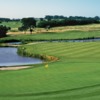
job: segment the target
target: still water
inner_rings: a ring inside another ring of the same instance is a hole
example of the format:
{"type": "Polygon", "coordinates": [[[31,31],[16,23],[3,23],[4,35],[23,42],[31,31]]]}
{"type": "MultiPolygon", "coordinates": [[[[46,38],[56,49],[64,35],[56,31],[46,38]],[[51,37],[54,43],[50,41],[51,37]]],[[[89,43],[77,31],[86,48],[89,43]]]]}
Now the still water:
{"type": "Polygon", "coordinates": [[[38,64],[44,62],[42,60],[34,58],[26,57],[19,56],[17,53],[17,48],[7,47],[0,47],[0,66],[9,66],[22,65],[34,64],[38,64]]]}

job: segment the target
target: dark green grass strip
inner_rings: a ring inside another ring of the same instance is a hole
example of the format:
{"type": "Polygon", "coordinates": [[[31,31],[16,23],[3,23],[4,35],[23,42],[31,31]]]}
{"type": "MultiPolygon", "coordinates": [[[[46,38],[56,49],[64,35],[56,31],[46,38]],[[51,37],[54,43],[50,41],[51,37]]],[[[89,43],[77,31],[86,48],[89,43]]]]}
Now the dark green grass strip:
{"type": "MultiPolygon", "coordinates": [[[[87,89],[98,88],[100,87],[100,84],[94,84],[96,85],[92,85],[83,87],[74,88],[65,90],[53,91],[48,92],[34,93],[29,93],[17,94],[19,93],[13,94],[3,94],[5,95],[1,94],[3,95],[0,94],[0,97],[20,97],[23,96],[21,97],[26,96],[40,96],[47,95],[45,96],[49,95],[53,95],[57,94],[55,95],[60,94],[71,92],[75,92],[86,89],[89,90],[87,89]]],[[[100,95],[100,90],[99,90],[98,94],[99,93],[98,95],[100,95]]],[[[97,93],[95,90],[94,92],[97,94],[97,93]]],[[[90,95],[92,94],[90,93],[89,93],[90,95]]],[[[94,94],[94,93],[93,92],[93,94],[94,94]]],[[[74,96],[74,95],[73,94],[73,96],[74,96]]],[[[78,96],[78,95],[77,94],[77,96],[78,96]]]]}

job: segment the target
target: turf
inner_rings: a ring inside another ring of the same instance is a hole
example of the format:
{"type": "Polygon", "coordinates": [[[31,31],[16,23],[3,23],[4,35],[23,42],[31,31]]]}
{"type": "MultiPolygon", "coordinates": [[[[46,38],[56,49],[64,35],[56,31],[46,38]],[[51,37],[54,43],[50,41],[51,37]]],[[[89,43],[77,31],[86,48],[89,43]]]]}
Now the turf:
{"type": "Polygon", "coordinates": [[[68,31],[70,32],[66,31],[68,32],[56,32],[58,33],[54,32],[49,32],[45,33],[33,34],[32,35],[28,34],[25,34],[21,35],[23,34],[19,35],[9,35],[8,37],[2,38],[1,37],[0,42],[4,42],[13,41],[11,42],[16,41],[38,41],[49,40],[50,41],[55,40],[59,40],[74,39],[83,39],[88,38],[86,39],[91,38],[96,38],[100,37],[100,31],[92,31],[88,32],[78,31],[68,31]]]}
{"type": "Polygon", "coordinates": [[[38,54],[51,55],[59,58],[59,61],[48,63],[48,69],[45,69],[45,64],[38,65],[34,65],[31,67],[33,68],[16,71],[0,71],[0,99],[3,100],[99,100],[100,98],[100,50],[100,42],[87,42],[83,43],[43,43],[27,45],[24,45],[25,51],[32,54],[30,55],[38,54]]]}
{"type": "Polygon", "coordinates": [[[13,21],[9,22],[4,22],[0,23],[0,25],[2,25],[13,28],[17,28],[21,26],[22,25],[20,21],[16,22],[17,21],[13,21]]]}

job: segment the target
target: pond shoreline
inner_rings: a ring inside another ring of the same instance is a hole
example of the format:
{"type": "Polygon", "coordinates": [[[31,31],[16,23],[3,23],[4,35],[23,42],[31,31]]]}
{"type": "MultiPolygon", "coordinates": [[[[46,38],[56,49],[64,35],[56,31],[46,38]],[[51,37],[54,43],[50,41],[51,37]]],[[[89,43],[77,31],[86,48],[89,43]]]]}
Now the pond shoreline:
{"type": "Polygon", "coordinates": [[[8,43],[10,45],[18,46],[24,44],[32,43],[36,43],[49,42],[91,42],[100,41],[100,37],[89,37],[87,38],[79,38],[73,39],[75,38],[71,39],[46,39],[42,40],[44,39],[38,40],[28,41],[26,40],[25,42],[17,41],[18,42],[15,41],[10,41],[12,42],[9,41],[4,43],[8,43]]]}
{"type": "MultiPolygon", "coordinates": [[[[35,45],[37,41],[38,44],[39,43],[52,42],[93,42],[100,41],[100,37],[95,38],[93,37],[94,38],[90,38],[78,39],[67,39],[53,40],[48,40],[34,41],[32,43],[32,41],[28,43],[27,44],[33,43],[32,44],[34,43],[35,45]]],[[[17,70],[29,68],[31,66],[23,65],[20,65],[16,66],[0,66],[0,71],[3,70],[17,70]]],[[[2,44],[4,45],[0,45],[0,47],[12,47],[16,48],[22,45],[21,42],[17,42],[19,43],[15,42],[15,45],[14,42],[8,43],[10,42],[7,43],[2,44]]],[[[43,58],[41,59],[46,60],[47,59],[48,61],[48,57],[51,62],[51,60],[56,61],[58,60],[58,58],[51,56],[47,56],[41,55],[43,56],[37,55],[39,56],[35,58],[43,58]]],[[[24,56],[25,56],[25,55],[24,54],[24,56]]]]}
{"type": "Polygon", "coordinates": [[[100,41],[100,37],[85,37],[83,38],[74,38],[62,39],[64,38],[58,39],[41,39],[37,40],[39,39],[33,40],[27,40],[27,39],[22,41],[22,40],[15,39],[11,40],[13,39],[5,40],[7,39],[0,40],[0,43],[8,43],[10,46],[10,44],[13,45],[19,45],[22,44],[20,45],[25,44],[32,42],[30,43],[35,42],[33,43],[38,42],[57,42],[55,41],[60,42],[72,42],[79,41],[77,42],[84,41],[82,42],[86,41],[86,42],[90,41],[88,42],[93,41],[98,41],[96,40],[100,41]]]}
{"type": "Polygon", "coordinates": [[[19,48],[11,47],[0,47],[0,67],[6,67],[4,68],[11,66],[16,66],[14,67],[19,66],[25,66],[23,65],[28,66],[31,64],[41,64],[43,61],[41,59],[33,57],[27,57],[18,55],[17,50],[19,48]]]}

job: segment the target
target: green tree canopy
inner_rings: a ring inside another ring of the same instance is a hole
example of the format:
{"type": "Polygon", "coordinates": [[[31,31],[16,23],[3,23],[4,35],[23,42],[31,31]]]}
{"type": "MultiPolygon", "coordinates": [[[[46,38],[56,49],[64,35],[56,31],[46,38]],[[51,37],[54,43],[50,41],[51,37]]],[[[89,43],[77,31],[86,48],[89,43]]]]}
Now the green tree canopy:
{"type": "Polygon", "coordinates": [[[7,26],[0,25],[0,37],[3,37],[7,35],[5,34],[9,31],[8,30],[12,29],[9,27],[5,27],[7,26]]]}
{"type": "MultiPolygon", "coordinates": [[[[36,20],[34,18],[31,18],[31,17],[30,18],[23,18],[21,21],[22,22],[22,28],[21,29],[25,29],[26,30],[26,29],[29,29],[31,34],[32,33],[33,29],[36,26],[36,20]]],[[[19,28],[20,29],[20,28],[19,28]]]]}

